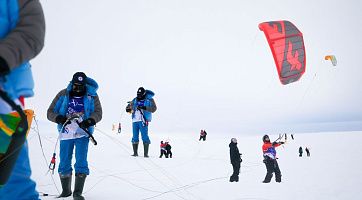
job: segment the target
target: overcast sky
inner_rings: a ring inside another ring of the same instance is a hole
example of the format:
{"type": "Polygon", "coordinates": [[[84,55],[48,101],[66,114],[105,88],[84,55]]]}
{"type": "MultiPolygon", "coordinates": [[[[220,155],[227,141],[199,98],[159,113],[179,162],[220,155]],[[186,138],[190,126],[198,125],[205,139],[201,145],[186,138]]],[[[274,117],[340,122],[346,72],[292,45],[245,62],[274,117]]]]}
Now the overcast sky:
{"type": "Polygon", "coordinates": [[[111,124],[121,121],[125,129],[130,131],[131,119],[124,111],[127,102],[135,96],[138,87],[142,86],[153,91],[158,108],[151,124],[151,131],[170,132],[195,131],[202,129],[217,132],[229,132],[250,133],[290,131],[317,131],[326,129],[337,130],[362,129],[362,69],[360,60],[362,49],[362,16],[361,12],[362,1],[313,0],[299,1],[275,0],[271,1],[213,0],[101,0],[64,0],[60,1],[41,1],[45,12],[47,28],[45,47],[39,56],[32,61],[33,69],[36,85],[36,95],[29,100],[29,107],[34,108],[39,119],[46,119],[46,111],[52,100],[59,91],[67,86],[74,72],[83,71],[98,82],[100,99],[103,107],[104,117],[100,125],[111,128],[111,124]],[[288,20],[295,24],[303,34],[306,51],[306,72],[299,81],[288,85],[282,85],[279,80],[270,49],[263,33],[258,28],[259,23],[274,20],[288,20]],[[324,55],[335,54],[339,64],[334,68],[329,61],[324,61],[324,55]]]}

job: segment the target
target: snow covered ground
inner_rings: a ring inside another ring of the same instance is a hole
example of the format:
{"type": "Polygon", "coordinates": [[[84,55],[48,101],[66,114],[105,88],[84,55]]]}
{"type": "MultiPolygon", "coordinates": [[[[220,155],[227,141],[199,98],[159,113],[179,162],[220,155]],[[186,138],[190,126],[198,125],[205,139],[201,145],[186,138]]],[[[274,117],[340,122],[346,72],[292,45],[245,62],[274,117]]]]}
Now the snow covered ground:
{"type": "MultiPolygon", "coordinates": [[[[86,199],[96,200],[101,199],[151,199],[160,200],[164,199],[211,200],[229,199],[242,200],[270,200],[274,199],[283,200],[307,200],[316,199],[320,200],[349,199],[353,200],[360,199],[359,189],[362,184],[362,172],[360,168],[362,161],[360,142],[362,138],[362,132],[319,133],[295,134],[295,140],[291,139],[289,134],[287,143],[277,149],[282,176],[282,183],[277,183],[273,180],[270,184],[262,184],[266,171],[265,167],[262,161],[261,142],[262,134],[258,135],[229,135],[222,133],[208,132],[207,141],[198,141],[198,129],[194,133],[164,134],[158,134],[150,132],[152,143],[150,147],[150,158],[136,157],[131,156],[130,132],[125,130],[119,135],[107,128],[100,128],[94,133],[98,143],[97,147],[90,144],[89,153],[89,163],[91,174],[87,178],[84,193],[86,199]],[[231,137],[236,137],[238,141],[238,146],[243,158],[239,183],[229,183],[228,179],[232,172],[232,167],[229,160],[229,149],[228,145],[231,137]],[[159,158],[159,144],[160,140],[169,140],[172,146],[173,159],[159,158]],[[298,150],[299,146],[311,148],[311,157],[298,157],[298,150]]],[[[29,136],[30,155],[33,174],[33,178],[37,183],[37,188],[40,193],[57,194],[61,187],[57,172],[53,175],[55,186],[50,173],[46,174],[48,162],[51,157],[57,137],[54,125],[47,123],[39,123],[39,132],[45,154],[45,159],[42,154],[37,133],[33,129],[29,136]]],[[[276,139],[278,135],[271,135],[271,139],[276,139]]],[[[41,199],[51,199],[55,197],[49,196],[41,199]]],[[[142,145],[139,152],[143,156],[142,145]]]]}

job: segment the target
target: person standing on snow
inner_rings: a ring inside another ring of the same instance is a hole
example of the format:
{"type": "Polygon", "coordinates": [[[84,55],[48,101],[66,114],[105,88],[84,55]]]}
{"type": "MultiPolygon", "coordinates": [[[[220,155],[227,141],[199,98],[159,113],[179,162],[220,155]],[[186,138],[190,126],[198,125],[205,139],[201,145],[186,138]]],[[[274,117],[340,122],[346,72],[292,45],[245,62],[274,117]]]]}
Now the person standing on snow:
{"type": "Polygon", "coordinates": [[[303,149],[300,145],[299,150],[299,157],[302,157],[303,151],[303,149]]]}
{"type": "Polygon", "coordinates": [[[270,182],[272,177],[273,177],[273,173],[275,173],[275,178],[276,182],[281,182],[281,172],[279,168],[277,160],[275,147],[277,147],[285,143],[283,142],[275,142],[271,143],[268,135],[264,135],[263,138],[263,143],[264,143],[262,147],[264,160],[262,161],[265,163],[267,171],[267,173],[263,182],[264,183],[268,183],[270,182]]]}
{"type": "Polygon", "coordinates": [[[305,150],[307,154],[307,157],[310,157],[310,151],[308,147],[306,147],[305,150]]]}
{"type": "Polygon", "coordinates": [[[201,138],[204,142],[206,140],[206,136],[207,134],[205,130],[201,130],[200,132],[200,136],[199,141],[201,141],[201,138]]]}
{"type": "Polygon", "coordinates": [[[87,158],[89,139],[87,134],[84,130],[93,133],[94,129],[94,125],[100,121],[102,117],[102,108],[97,93],[98,85],[96,81],[88,77],[82,72],[76,72],[73,76],[72,81],[68,84],[67,88],[60,91],[56,96],[48,109],[47,114],[48,120],[57,123],[60,136],[60,162],[58,170],[60,177],[62,188],[62,192],[58,197],[69,197],[72,193],[71,189],[72,171],[72,160],[73,150],[75,146],[75,155],[76,161],[75,166],[75,183],[73,195],[74,199],[85,199],[82,195],[84,185],[86,177],[89,173],[87,158]]]}
{"type": "MultiPolygon", "coordinates": [[[[0,0],[0,90],[4,92],[14,103],[23,107],[24,105],[24,98],[33,96],[33,90],[34,84],[30,65],[29,61],[38,55],[41,51],[44,45],[45,31],[45,21],[42,6],[38,0],[0,0]]],[[[2,166],[4,160],[0,159],[0,165],[3,171],[0,171],[1,184],[0,185],[0,199],[25,199],[32,200],[39,199],[39,195],[37,191],[35,182],[30,179],[31,173],[28,151],[28,144],[26,140],[25,143],[16,148],[19,152],[18,156],[13,158],[15,163],[14,166],[6,165],[2,166]]],[[[7,114],[13,112],[13,109],[0,97],[0,114],[7,114]]],[[[2,149],[4,143],[0,143],[2,149]]]]}
{"type": "Polygon", "coordinates": [[[166,148],[165,146],[166,152],[166,158],[172,158],[172,154],[171,149],[172,148],[170,144],[169,143],[169,142],[164,143],[166,144],[166,148]]]}
{"type": "Polygon", "coordinates": [[[152,115],[157,109],[156,104],[153,98],[155,94],[151,90],[146,90],[141,86],[137,91],[137,96],[128,104],[126,108],[126,112],[132,113],[132,118],[133,136],[131,140],[134,152],[132,156],[138,156],[139,132],[141,132],[142,139],[144,148],[144,157],[149,157],[148,152],[150,141],[148,134],[148,129],[149,123],[152,119],[152,115]]]}
{"type": "Polygon", "coordinates": [[[237,182],[239,181],[240,165],[242,161],[241,157],[239,157],[243,154],[240,154],[237,145],[237,140],[236,138],[232,138],[230,144],[229,143],[230,153],[230,157],[231,163],[233,167],[233,172],[232,176],[231,176],[229,181],[232,182],[237,182]]]}
{"type": "Polygon", "coordinates": [[[162,157],[164,154],[166,158],[167,157],[166,150],[166,143],[165,143],[162,141],[161,140],[160,147],[160,154],[159,158],[163,158],[162,157]]]}

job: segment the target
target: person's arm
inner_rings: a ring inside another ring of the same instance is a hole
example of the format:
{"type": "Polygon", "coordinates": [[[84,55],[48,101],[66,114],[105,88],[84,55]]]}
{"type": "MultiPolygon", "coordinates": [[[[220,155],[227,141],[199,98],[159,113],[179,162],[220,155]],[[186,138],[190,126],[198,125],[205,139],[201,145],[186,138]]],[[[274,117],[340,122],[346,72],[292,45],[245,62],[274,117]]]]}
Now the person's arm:
{"type": "Polygon", "coordinates": [[[65,96],[66,92],[65,88],[64,90],[60,91],[53,100],[49,107],[47,111],[47,116],[48,120],[53,122],[57,123],[57,120],[56,119],[59,114],[60,113],[56,113],[55,110],[56,104],[61,96],[65,96]]]}
{"type": "Polygon", "coordinates": [[[146,110],[152,113],[154,113],[157,109],[156,103],[155,103],[154,99],[150,99],[150,106],[148,106],[147,105],[146,110]]]}
{"type": "Polygon", "coordinates": [[[25,62],[30,60],[40,53],[44,45],[45,29],[45,23],[43,11],[39,0],[19,0],[19,17],[18,22],[15,28],[4,38],[0,40],[0,55],[2,63],[10,71],[25,62]]]}
{"type": "Polygon", "coordinates": [[[94,122],[97,123],[102,119],[102,107],[98,96],[95,96],[94,99],[94,112],[92,113],[91,114],[89,118],[95,119],[94,120],[94,122]]]}

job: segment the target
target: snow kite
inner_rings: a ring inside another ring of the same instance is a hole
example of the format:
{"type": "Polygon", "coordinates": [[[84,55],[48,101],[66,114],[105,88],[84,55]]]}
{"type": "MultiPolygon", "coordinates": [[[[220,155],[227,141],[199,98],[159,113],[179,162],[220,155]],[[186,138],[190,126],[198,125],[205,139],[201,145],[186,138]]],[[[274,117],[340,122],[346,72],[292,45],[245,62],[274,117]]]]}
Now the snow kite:
{"type": "Polygon", "coordinates": [[[295,25],[288,21],[271,21],[267,22],[259,23],[259,29],[264,32],[265,36],[267,40],[273,55],[275,63],[281,83],[285,85],[299,80],[304,73],[306,68],[306,59],[305,48],[303,40],[303,35],[295,25]]]}
{"type": "Polygon", "coordinates": [[[336,66],[337,65],[337,61],[335,56],[333,55],[327,55],[326,57],[325,55],[325,60],[330,60],[331,61],[333,66],[336,66]]]}

